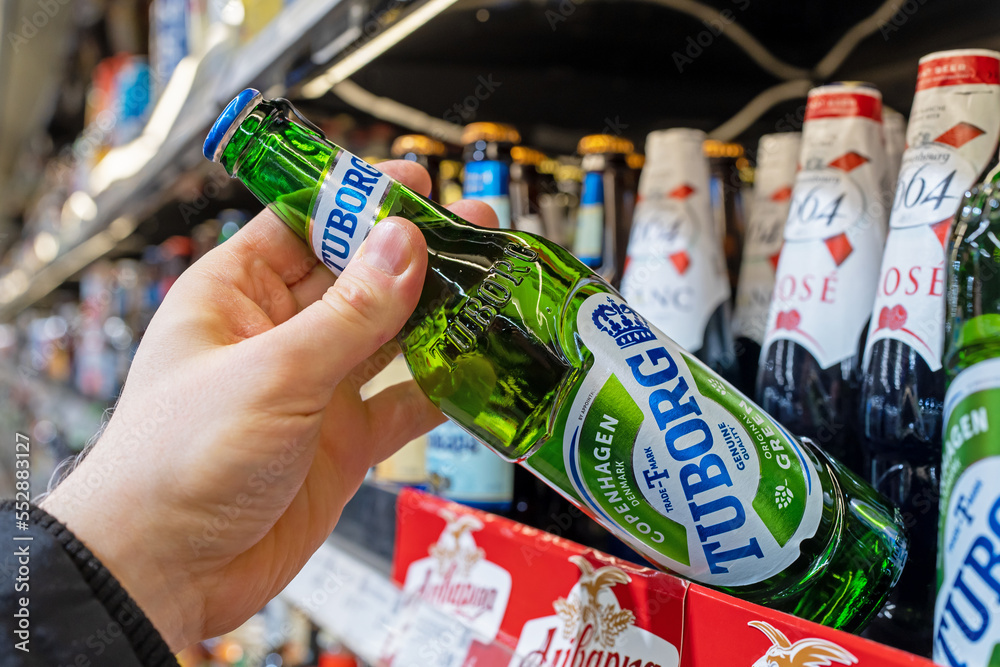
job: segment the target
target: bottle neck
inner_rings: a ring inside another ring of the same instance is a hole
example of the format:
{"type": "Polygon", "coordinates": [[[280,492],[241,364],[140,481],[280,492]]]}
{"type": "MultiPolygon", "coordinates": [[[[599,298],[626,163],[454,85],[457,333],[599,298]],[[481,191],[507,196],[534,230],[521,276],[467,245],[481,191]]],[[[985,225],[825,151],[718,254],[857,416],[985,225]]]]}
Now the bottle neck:
{"type": "Polygon", "coordinates": [[[308,240],[309,221],[315,194],[331,162],[331,157],[342,149],[287,118],[283,109],[265,100],[243,119],[221,154],[220,161],[230,174],[244,183],[253,194],[270,208],[301,238],[308,240]]]}
{"type": "Polygon", "coordinates": [[[509,164],[512,162],[511,153],[512,144],[504,142],[486,142],[476,142],[466,145],[463,150],[464,162],[495,161],[501,161],[509,164]]]}
{"type": "Polygon", "coordinates": [[[973,188],[963,203],[954,227],[949,248],[947,286],[944,363],[951,377],[965,368],[985,358],[995,357],[1000,349],[997,333],[1000,329],[1000,292],[997,288],[995,277],[1000,271],[1000,263],[994,259],[1000,251],[993,232],[1000,224],[1000,169],[995,169],[986,181],[973,188]],[[971,284],[975,289],[964,289],[971,284]]]}

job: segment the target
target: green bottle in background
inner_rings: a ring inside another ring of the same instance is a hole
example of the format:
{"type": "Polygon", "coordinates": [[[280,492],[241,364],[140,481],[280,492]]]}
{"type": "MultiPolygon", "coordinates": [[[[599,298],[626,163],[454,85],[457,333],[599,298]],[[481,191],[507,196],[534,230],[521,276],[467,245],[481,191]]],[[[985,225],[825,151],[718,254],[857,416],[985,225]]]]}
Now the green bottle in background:
{"type": "Polygon", "coordinates": [[[1000,666],[1000,521],[1000,371],[1000,235],[1000,170],[966,196],[953,228],[947,251],[945,342],[944,365],[946,372],[937,585],[938,593],[935,608],[934,661],[951,667],[1000,666]]]}
{"type": "Polygon", "coordinates": [[[520,231],[478,229],[326,140],[284,100],[264,101],[256,91],[245,90],[225,109],[206,140],[204,153],[241,181],[299,234],[334,273],[342,271],[374,223],[392,214],[407,217],[423,231],[429,248],[429,269],[418,306],[397,337],[416,382],[449,417],[502,456],[521,463],[658,566],[742,597],[839,628],[857,629],[877,611],[897,579],[907,552],[898,514],[868,486],[812,445],[795,439],[743,395],[647,323],[604,281],[556,243],[520,231]]]}

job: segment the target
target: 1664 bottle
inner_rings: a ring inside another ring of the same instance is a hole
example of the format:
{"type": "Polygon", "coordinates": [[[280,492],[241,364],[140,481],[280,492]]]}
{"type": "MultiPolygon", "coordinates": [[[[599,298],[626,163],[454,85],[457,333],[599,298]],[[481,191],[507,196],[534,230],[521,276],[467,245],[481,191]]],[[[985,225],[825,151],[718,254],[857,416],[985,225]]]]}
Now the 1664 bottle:
{"type": "Polygon", "coordinates": [[[944,377],[941,360],[944,325],[945,247],[954,217],[968,188],[982,179],[996,153],[1000,127],[1000,54],[986,50],[959,50],[930,54],[920,60],[907,142],[889,220],[889,227],[866,346],[861,397],[861,424],[868,480],[900,508],[906,520],[912,551],[899,585],[884,612],[868,631],[870,637],[924,654],[931,650],[933,587],[929,585],[934,576],[944,377]]]}
{"type": "Polygon", "coordinates": [[[763,408],[796,434],[814,438],[851,467],[860,470],[861,449],[856,440],[857,412],[856,394],[861,374],[861,352],[875,291],[875,284],[886,232],[886,162],[881,123],[881,94],[865,84],[830,84],[809,92],[804,121],[800,163],[793,190],[765,333],[756,393],[763,408]]]}
{"type": "Polygon", "coordinates": [[[638,196],[621,287],[621,294],[656,326],[715,371],[727,377],[735,375],[735,358],[730,327],[730,285],[727,277],[721,230],[716,227],[710,200],[708,159],[703,155],[704,132],[684,127],[649,133],[646,144],[647,160],[639,180],[638,196]]]}
{"type": "Polygon", "coordinates": [[[221,163],[300,235],[335,274],[347,266],[373,224],[390,215],[404,215],[421,229],[429,247],[429,268],[418,307],[397,337],[416,381],[447,415],[502,456],[520,462],[657,565],[740,596],[837,627],[856,629],[880,607],[900,572],[907,551],[895,511],[867,485],[812,445],[793,438],[754,404],[645,321],[609,285],[554,242],[513,230],[490,230],[474,227],[319,136],[284,100],[264,101],[256,91],[246,90],[225,109],[205,142],[205,154],[221,163]]]}
{"type": "Polygon", "coordinates": [[[740,379],[739,388],[751,394],[755,385],[760,355],[783,237],[798,160],[801,140],[801,133],[764,134],[758,145],[753,201],[744,243],[732,325],[740,379]]]}

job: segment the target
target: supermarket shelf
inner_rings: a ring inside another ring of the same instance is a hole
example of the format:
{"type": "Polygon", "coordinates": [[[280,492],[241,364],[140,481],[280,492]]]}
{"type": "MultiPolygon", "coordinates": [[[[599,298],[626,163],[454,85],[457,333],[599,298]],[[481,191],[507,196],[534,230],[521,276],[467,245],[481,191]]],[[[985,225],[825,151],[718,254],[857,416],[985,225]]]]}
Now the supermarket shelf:
{"type": "Polygon", "coordinates": [[[74,237],[60,239],[57,257],[38,265],[16,267],[0,279],[0,321],[8,321],[94,261],[111,251],[164,202],[164,196],[181,173],[199,166],[203,160],[200,149],[204,135],[226,103],[242,88],[256,86],[272,97],[283,93],[288,88],[320,75],[325,83],[342,80],[457,0],[417,0],[382,12],[372,0],[317,0],[288,7],[251,42],[233,51],[226,42],[219,43],[199,59],[188,57],[178,65],[141,136],[129,144],[111,150],[93,169],[87,188],[70,195],[68,210],[78,218],[74,237]],[[378,31],[366,36],[365,28],[377,17],[378,31]]]}
{"type": "Polygon", "coordinates": [[[396,505],[399,493],[397,489],[365,481],[345,507],[328,543],[370,566],[377,571],[388,576],[390,572],[395,543],[396,525],[396,505]]]}
{"type": "Polygon", "coordinates": [[[398,625],[405,604],[401,592],[391,581],[392,560],[395,543],[398,490],[366,480],[345,507],[334,531],[293,580],[281,593],[281,598],[305,612],[313,622],[339,638],[354,652],[371,664],[378,663],[394,626],[398,625]]]}

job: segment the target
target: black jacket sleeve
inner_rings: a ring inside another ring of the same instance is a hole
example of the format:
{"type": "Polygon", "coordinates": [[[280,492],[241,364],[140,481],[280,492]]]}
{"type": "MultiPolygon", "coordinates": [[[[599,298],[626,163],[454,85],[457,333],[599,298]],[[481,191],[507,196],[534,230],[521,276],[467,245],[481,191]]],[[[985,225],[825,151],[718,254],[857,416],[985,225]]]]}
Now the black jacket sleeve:
{"type": "Polygon", "coordinates": [[[63,525],[42,509],[30,505],[26,522],[24,512],[15,512],[14,501],[4,501],[0,506],[0,630],[0,667],[100,667],[174,667],[178,664],[161,636],[121,585],[91,552],[63,525]]]}

